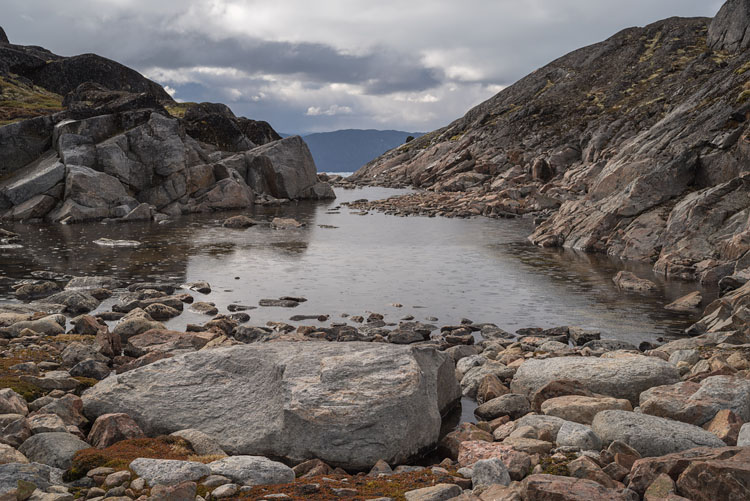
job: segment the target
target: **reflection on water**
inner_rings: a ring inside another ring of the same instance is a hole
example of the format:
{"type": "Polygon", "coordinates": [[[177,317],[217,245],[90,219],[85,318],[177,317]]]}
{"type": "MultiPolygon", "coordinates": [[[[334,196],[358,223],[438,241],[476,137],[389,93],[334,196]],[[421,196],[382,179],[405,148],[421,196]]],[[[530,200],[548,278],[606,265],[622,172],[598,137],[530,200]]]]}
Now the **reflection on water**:
{"type": "MultiPolygon", "coordinates": [[[[663,305],[697,288],[695,284],[667,281],[652,274],[648,265],[626,263],[599,256],[532,247],[525,239],[532,227],[529,220],[402,218],[375,213],[365,216],[354,215],[346,208],[332,214],[329,209],[347,200],[384,198],[400,191],[375,188],[338,191],[338,201],[301,203],[284,207],[257,207],[249,214],[256,218],[293,217],[308,225],[294,230],[272,230],[267,224],[238,231],[220,226],[233,212],[187,216],[165,225],[146,223],[74,225],[70,226],[6,225],[8,229],[22,234],[23,249],[0,250],[0,301],[12,300],[10,285],[16,279],[29,278],[32,271],[45,270],[75,275],[112,275],[131,281],[210,281],[214,293],[202,299],[215,302],[223,312],[229,303],[256,305],[260,299],[292,295],[310,299],[295,309],[260,308],[250,312],[255,325],[271,320],[285,320],[296,314],[330,314],[333,321],[342,321],[341,313],[357,315],[376,310],[393,322],[406,315],[439,318],[439,325],[459,322],[464,316],[479,322],[493,322],[508,331],[531,326],[578,325],[602,330],[603,336],[638,342],[662,335],[676,335],[696,318],[692,315],[678,315],[663,310],[663,305]],[[646,295],[619,292],[610,279],[624,267],[660,284],[658,292],[646,295]],[[98,247],[91,242],[101,238],[141,240],[143,246],[133,249],[98,247]]],[[[188,312],[168,323],[171,328],[183,328],[186,323],[203,322],[205,318],[188,312]]]]}

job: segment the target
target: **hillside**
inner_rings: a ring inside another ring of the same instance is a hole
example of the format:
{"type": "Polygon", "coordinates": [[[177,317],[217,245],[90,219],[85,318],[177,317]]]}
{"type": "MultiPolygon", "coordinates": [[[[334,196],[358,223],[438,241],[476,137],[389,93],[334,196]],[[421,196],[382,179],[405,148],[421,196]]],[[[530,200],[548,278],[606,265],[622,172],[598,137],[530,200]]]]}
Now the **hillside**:
{"type": "Polygon", "coordinates": [[[0,220],[45,220],[50,222],[75,223],[105,219],[126,221],[139,220],[163,220],[180,214],[247,208],[256,203],[282,203],[286,200],[336,197],[329,185],[318,180],[316,166],[305,143],[298,136],[282,139],[268,123],[235,116],[226,105],[213,103],[176,103],[161,86],[130,68],[94,54],[61,58],[43,47],[12,45],[0,28],[0,208],[0,220]]]}
{"type": "Polygon", "coordinates": [[[446,127],[430,133],[371,162],[349,179],[361,184],[412,185],[439,193],[458,192],[455,198],[465,214],[501,215],[535,213],[544,221],[530,238],[537,245],[566,247],[653,262],[656,270],[667,275],[713,282],[747,265],[750,242],[750,139],[747,126],[750,115],[750,41],[745,35],[750,24],[750,0],[729,0],[714,20],[670,18],[642,28],[626,29],[603,42],[577,50],[528,75],[446,127]]]}
{"type": "Polygon", "coordinates": [[[408,136],[418,137],[422,134],[391,130],[365,130],[349,129],[319,133],[315,133],[303,136],[311,151],[319,170],[327,172],[353,172],[380,155],[396,147],[403,145],[408,136]]]}

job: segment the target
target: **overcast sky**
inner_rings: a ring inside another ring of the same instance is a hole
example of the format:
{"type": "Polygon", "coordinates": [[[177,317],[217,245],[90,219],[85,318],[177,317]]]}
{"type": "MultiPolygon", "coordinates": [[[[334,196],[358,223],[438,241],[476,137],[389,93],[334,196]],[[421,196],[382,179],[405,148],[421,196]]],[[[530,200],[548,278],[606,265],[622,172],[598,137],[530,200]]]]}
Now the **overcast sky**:
{"type": "Polygon", "coordinates": [[[177,100],[225,102],[236,114],[269,121],[278,131],[300,133],[348,128],[368,128],[428,131],[445,125],[533,70],[574,49],[603,40],[625,27],[640,26],[671,16],[713,16],[724,1],[718,0],[323,0],[1,0],[0,23],[13,43],[42,46],[62,55],[94,52],[133,67],[166,87],[177,100]]]}

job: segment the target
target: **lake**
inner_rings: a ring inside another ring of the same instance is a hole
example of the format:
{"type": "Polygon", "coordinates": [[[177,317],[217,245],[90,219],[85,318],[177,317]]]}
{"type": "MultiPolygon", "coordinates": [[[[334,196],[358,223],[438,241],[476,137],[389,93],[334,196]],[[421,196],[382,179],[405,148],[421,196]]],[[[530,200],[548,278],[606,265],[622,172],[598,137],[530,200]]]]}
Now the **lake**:
{"type": "MultiPolygon", "coordinates": [[[[214,302],[223,313],[231,302],[257,306],[259,299],[301,295],[309,300],[295,309],[261,308],[250,311],[252,325],[262,325],[269,321],[285,321],[295,314],[331,314],[329,323],[346,321],[341,314],[360,315],[378,311],[393,323],[410,314],[418,320],[436,317],[435,325],[456,324],[466,317],[476,322],[491,322],[511,332],[524,327],[574,325],[601,330],[602,336],[636,343],[680,335],[698,316],[668,312],[662,307],[677,298],[700,288],[697,284],[667,280],[652,273],[648,264],[624,262],[597,255],[534,247],[525,240],[533,227],[531,219],[503,220],[485,219],[404,218],[376,213],[361,215],[344,207],[332,210],[346,200],[383,198],[406,191],[370,187],[351,190],[337,189],[338,200],[327,202],[307,202],[278,207],[257,207],[247,213],[262,221],[275,217],[293,217],[307,225],[296,230],[275,230],[264,224],[244,230],[222,228],[222,221],[238,212],[202,214],[181,217],[167,224],[143,223],[97,223],[65,226],[6,224],[2,227],[21,234],[22,248],[0,250],[0,302],[14,302],[11,286],[14,281],[31,277],[33,271],[44,270],[73,275],[112,275],[128,281],[209,281],[214,292],[199,299],[214,302]],[[611,279],[622,268],[657,282],[658,290],[647,294],[620,292],[611,279]],[[101,238],[138,240],[143,244],[136,249],[99,247],[91,242],[101,238]]],[[[187,323],[201,323],[209,318],[187,311],[167,324],[172,329],[183,329],[187,323]]],[[[101,310],[110,307],[113,299],[103,303],[101,310]]]]}

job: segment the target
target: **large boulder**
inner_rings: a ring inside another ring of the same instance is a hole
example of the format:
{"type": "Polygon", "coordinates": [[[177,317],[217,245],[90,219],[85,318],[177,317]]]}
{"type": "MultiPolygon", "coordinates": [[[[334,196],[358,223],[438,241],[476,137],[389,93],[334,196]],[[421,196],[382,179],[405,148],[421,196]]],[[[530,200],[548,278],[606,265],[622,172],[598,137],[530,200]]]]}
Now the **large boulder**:
{"type": "Polygon", "coordinates": [[[724,447],[725,445],[717,436],[697,426],[668,419],[639,413],[618,410],[602,411],[593,420],[592,429],[605,445],[617,440],[625,443],[636,450],[643,457],[661,456],[697,447],[724,447]]]}
{"type": "Polygon", "coordinates": [[[48,465],[57,468],[65,469],[71,466],[72,459],[76,452],[91,447],[86,443],[73,435],[65,432],[50,432],[37,434],[27,440],[19,447],[19,451],[27,457],[30,461],[48,465]]]}
{"type": "Polygon", "coordinates": [[[750,381],[738,377],[720,376],[713,376],[707,378],[700,383],[696,383],[688,381],[666,386],[655,387],[643,392],[640,397],[640,406],[643,413],[669,418],[701,426],[708,422],[722,409],[728,409],[734,412],[745,422],[750,421],[750,381]]]}
{"type": "Polygon", "coordinates": [[[722,7],[710,24],[708,34],[707,42],[710,48],[717,50],[725,50],[729,52],[736,52],[750,47],[750,1],[746,0],[728,0],[722,7]]]}
{"type": "Polygon", "coordinates": [[[39,162],[31,165],[30,168],[24,169],[6,183],[0,189],[5,197],[14,205],[18,205],[28,200],[37,195],[42,194],[50,190],[56,185],[64,180],[65,176],[65,167],[54,155],[45,155],[39,162]]]}
{"type": "Polygon", "coordinates": [[[316,167],[312,156],[304,140],[298,136],[293,136],[281,140],[272,142],[254,149],[245,154],[247,169],[246,179],[249,186],[256,192],[270,194],[276,198],[297,199],[302,198],[318,183],[316,167]]]}
{"type": "Polygon", "coordinates": [[[566,357],[527,361],[520,366],[511,382],[511,390],[515,393],[530,395],[552,381],[564,379],[573,380],[592,392],[616,398],[628,399],[637,406],[640,393],[651,387],[679,382],[680,376],[676,368],[667,362],[657,358],[636,355],[618,358],[566,357]]]}
{"type": "Polygon", "coordinates": [[[361,343],[332,344],[311,342],[237,346],[188,354],[160,361],[102,381],[84,394],[85,413],[92,418],[107,413],[123,412],[131,416],[148,435],[165,434],[188,428],[196,429],[215,437],[223,449],[232,454],[258,455],[299,460],[318,458],[330,464],[355,469],[368,469],[380,459],[399,464],[432,448],[438,441],[442,414],[450,409],[460,395],[451,358],[433,348],[361,343]]]}

